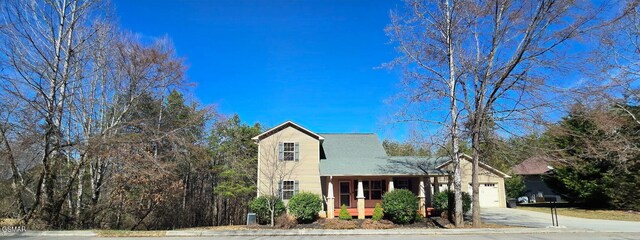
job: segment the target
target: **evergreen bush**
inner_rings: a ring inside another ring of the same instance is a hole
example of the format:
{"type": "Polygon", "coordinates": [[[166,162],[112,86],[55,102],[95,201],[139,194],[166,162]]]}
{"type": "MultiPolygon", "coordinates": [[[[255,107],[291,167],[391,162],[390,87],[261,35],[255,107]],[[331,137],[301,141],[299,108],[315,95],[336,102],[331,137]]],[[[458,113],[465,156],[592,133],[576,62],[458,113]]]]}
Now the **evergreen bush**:
{"type": "Polygon", "coordinates": [[[398,189],[384,194],[382,204],[384,214],[388,219],[397,224],[407,224],[413,222],[415,219],[415,215],[418,210],[418,200],[416,196],[410,191],[405,189],[398,189]]]}
{"type": "Polygon", "coordinates": [[[345,204],[343,204],[339,213],[339,219],[344,220],[352,220],[352,216],[349,213],[345,204]]]}
{"type": "Polygon", "coordinates": [[[285,212],[285,206],[281,199],[277,197],[273,196],[260,196],[260,197],[253,199],[250,205],[250,210],[257,215],[257,222],[264,225],[270,223],[271,218],[271,214],[269,206],[269,202],[275,205],[274,220],[285,212]]]}
{"type": "Polygon", "coordinates": [[[382,207],[380,203],[376,203],[373,213],[372,218],[373,221],[378,221],[382,219],[384,215],[382,207]]]}
{"type": "Polygon", "coordinates": [[[318,212],[322,210],[322,200],[319,195],[313,193],[307,192],[303,192],[296,194],[290,199],[288,204],[289,214],[295,216],[300,223],[309,223],[316,219],[318,215],[318,212]]]}
{"type": "MultiPolygon", "coordinates": [[[[439,210],[443,211],[447,211],[451,213],[455,212],[455,203],[454,192],[449,190],[444,190],[446,191],[439,192],[434,195],[434,207],[439,210]]],[[[471,198],[469,194],[465,192],[462,192],[463,208],[463,213],[469,212],[471,208],[471,198]]]]}

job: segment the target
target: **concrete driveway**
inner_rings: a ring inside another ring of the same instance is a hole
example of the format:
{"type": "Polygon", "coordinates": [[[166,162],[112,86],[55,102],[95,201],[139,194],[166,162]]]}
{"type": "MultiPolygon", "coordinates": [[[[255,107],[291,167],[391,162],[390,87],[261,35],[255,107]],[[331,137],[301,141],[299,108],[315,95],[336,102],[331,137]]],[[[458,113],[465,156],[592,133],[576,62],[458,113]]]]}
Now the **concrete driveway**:
{"type": "MultiPolygon", "coordinates": [[[[484,222],[506,225],[536,228],[546,228],[551,226],[551,215],[549,212],[548,214],[511,208],[486,208],[481,210],[481,217],[484,222]]],[[[607,220],[587,219],[558,215],[558,222],[560,226],[569,229],[583,230],[601,232],[640,232],[640,222],[607,220]]]]}

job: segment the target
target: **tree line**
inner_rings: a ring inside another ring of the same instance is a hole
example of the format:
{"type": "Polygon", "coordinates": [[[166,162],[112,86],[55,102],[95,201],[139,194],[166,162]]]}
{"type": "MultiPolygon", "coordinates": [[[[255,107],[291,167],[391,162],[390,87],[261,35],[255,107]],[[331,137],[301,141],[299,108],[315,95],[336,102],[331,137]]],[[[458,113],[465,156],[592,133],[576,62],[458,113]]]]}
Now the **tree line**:
{"type": "Polygon", "coordinates": [[[210,107],[200,105],[184,96],[191,87],[185,80],[186,67],[183,59],[177,56],[170,41],[165,37],[148,41],[135,34],[119,28],[111,15],[112,10],[105,1],[89,0],[49,1],[23,1],[11,0],[0,2],[0,160],[2,165],[0,191],[0,217],[17,219],[31,228],[62,229],[104,228],[119,229],[169,229],[183,227],[235,224],[243,222],[248,208],[248,202],[255,194],[257,148],[249,139],[261,131],[260,125],[243,125],[238,116],[222,116],[210,107]]]}

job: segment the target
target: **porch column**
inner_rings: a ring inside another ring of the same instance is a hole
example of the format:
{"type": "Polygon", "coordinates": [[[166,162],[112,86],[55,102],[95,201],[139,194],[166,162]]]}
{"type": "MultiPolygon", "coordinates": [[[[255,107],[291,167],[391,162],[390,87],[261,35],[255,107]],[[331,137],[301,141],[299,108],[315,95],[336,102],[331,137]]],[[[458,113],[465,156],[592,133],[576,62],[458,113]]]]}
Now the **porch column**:
{"type": "Polygon", "coordinates": [[[388,179],[388,185],[387,192],[390,192],[394,190],[394,184],[393,179],[394,178],[390,177],[388,179]]]}
{"type": "Polygon", "coordinates": [[[334,214],[335,210],[334,201],[334,195],[333,180],[332,176],[329,176],[328,182],[327,193],[327,217],[328,219],[332,219],[335,217],[334,214]]]}
{"type": "Polygon", "coordinates": [[[425,188],[424,179],[425,178],[421,177],[419,179],[419,192],[418,196],[419,200],[419,211],[422,216],[426,217],[425,197],[425,188]]]}
{"type": "Polygon", "coordinates": [[[358,179],[357,197],[357,203],[358,219],[364,219],[365,217],[365,199],[363,187],[362,179],[358,179]]]}
{"type": "Polygon", "coordinates": [[[426,198],[425,203],[425,207],[432,207],[433,205],[433,184],[432,177],[428,176],[426,177],[425,188],[426,186],[425,192],[426,198]]]}

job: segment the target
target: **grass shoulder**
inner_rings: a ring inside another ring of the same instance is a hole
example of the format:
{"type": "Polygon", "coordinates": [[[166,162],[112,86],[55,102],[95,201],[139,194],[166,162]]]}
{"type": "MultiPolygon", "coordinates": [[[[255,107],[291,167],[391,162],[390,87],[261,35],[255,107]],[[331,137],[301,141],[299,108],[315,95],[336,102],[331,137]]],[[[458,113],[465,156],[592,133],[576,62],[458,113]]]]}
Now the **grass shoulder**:
{"type": "Polygon", "coordinates": [[[166,236],[166,231],[160,231],[162,230],[156,231],[157,230],[151,231],[140,231],[120,230],[95,230],[96,234],[101,237],[162,237],[166,236]]]}
{"type": "Polygon", "coordinates": [[[10,218],[0,218],[0,227],[11,226],[15,226],[19,225],[20,221],[18,219],[10,218]]]}

